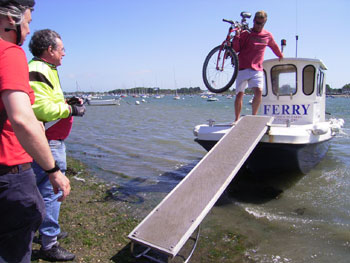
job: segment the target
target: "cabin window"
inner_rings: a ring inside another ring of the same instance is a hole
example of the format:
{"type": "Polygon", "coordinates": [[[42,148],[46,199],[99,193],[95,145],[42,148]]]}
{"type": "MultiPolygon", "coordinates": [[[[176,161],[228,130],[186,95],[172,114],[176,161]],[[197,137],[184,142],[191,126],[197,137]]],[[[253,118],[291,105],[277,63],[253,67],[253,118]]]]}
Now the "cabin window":
{"type": "Polygon", "coordinates": [[[268,91],[267,90],[267,75],[265,70],[263,70],[264,74],[264,83],[262,92],[262,96],[267,96],[268,91]]]}
{"type": "Polygon", "coordinates": [[[323,94],[324,78],[324,73],[320,68],[317,75],[317,95],[320,96],[323,94]]]}
{"type": "Polygon", "coordinates": [[[288,96],[293,95],[296,93],[297,89],[296,90],[297,84],[297,70],[295,65],[278,65],[271,68],[271,75],[272,89],[273,93],[278,96],[288,96]]]}
{"type": "Polygon", "coordinates": [[[305,95],[310,95],[314,92],[315,74],[315,67],[311,65],[307,65],[309,66],[304,67],[303,72],[303,91],[305,95]]]}

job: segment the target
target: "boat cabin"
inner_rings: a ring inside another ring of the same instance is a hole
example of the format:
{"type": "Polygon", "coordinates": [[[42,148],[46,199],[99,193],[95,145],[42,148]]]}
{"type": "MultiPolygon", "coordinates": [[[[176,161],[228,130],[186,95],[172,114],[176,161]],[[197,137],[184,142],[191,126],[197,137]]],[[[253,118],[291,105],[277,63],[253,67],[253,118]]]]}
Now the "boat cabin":
{"type": "Polygon", "coordinates": [[[298,125],[313,124],[325,121],[325,73],[326,67],[321,60],[317,59],[295,58],[284,58],[283,60],[275,59],[265,60],[263,64],[265,77],[265,86],[263,93],[262,102],[260,108],[260,115],[274,116],[274,124],[298,125]]]}

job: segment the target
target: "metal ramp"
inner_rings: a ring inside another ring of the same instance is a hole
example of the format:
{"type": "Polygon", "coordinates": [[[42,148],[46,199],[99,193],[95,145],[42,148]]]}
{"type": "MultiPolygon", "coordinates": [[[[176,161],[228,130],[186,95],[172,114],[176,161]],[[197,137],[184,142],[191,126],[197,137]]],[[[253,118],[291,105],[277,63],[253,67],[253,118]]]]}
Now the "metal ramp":
{"type": "MultiPolygon", "coordinates": [[[[216,202],[249,156],[268,128],[268,124],[272,122],[273,117],[267,116],[248,115],[241,118],[237,123],[207,154],[192,170],[161,202],[128,236],[131,241],[131,248],[134,249],[134,245],[138,243],[148,248],[136,257],[143,256],[157,262],[164,262],[147,255],[150,250],[155,250],[166,255],[168,262],[177,255],[180,250],[193,233],[199,226],[201,222],[216,202]]],[[[191,253],[185,262],[187,262],[192,254],[196,244],[197,239],[191,253]]]]}

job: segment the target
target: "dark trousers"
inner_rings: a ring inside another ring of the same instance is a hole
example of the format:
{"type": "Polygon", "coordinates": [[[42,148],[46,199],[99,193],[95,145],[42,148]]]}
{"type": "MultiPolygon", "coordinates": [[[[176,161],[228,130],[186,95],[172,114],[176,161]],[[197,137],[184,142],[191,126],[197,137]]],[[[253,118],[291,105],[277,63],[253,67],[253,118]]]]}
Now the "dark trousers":
{"type": "Polygon", "coordinates": [[[23,171],[20,168],[18,173],[14,174],[9,173],[0,176],[0,259],[0,263],[6,262],[13,263],[29,263],[31,258],[32,245],[32,241],[35,233],[39,227],[44,217],[45,213],[44,202],[37,188],[36,183],[35,176],[32,169],[30,169],[23,171]]]}

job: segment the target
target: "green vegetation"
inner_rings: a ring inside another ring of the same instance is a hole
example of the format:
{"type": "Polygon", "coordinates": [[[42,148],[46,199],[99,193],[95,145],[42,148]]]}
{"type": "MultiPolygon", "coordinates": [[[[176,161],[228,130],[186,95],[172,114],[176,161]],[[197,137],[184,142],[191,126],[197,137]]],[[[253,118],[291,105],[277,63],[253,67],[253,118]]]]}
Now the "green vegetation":
{"type": "MultiPolygon", "coordinates": [[[[139,94],[160,95],[164,95],[177,93],[183,95],[189,95],[200,94],[208,90],[203,90],[199,87],[188,87],[190,88],[184,87],[179,89],[173,90],[175,89],[161,89],[158,87],[134,87],[136,88],[124,89],[117,89],[106,92],[80,92],[82,91],[76,92],[64,92],[64,95],[71,95],[80,96],[84,94],[89,95],[87,94],[96,95],[103,95],[107,94],[111,95],[120,94],[139,94]]],[[[329,84],[326,84],[326,95],[350,95],[350,83],[345,85],[340,89],[332,89],[329,84]]],[[[252,89],[247,89],[245,94],[253,94],[252,89]]],[[[222,94],[234,94],[234,91],[228,91],[222,94]]]]}
{"type": "Polygon", "coordinates": [[[350,83],[345,85],[340,89],[332,89],[327,83],[326,86],[326,94],[329,95],[349,95],[350,93],[350,83]]]}
{"type": "Polygon", "coordinates": [[[92,92],[94,91],[88,92],[64,92],[64,95],[90,94],[94,95],[109,94],[140,94],[159,95],[173,94],[176,92],[179,94],[187,95],[198,94],[205,92],[199,88],[201,87],[180,88],[180,89],[173,90],[175,89],[161,89],[157,87],[134,87],[136,88],[124,89],[117,89],[106,92],[92,92]]]}
{"type": "MultiPolygon", "coordinates": [[[[76,254],[76,258],[74,262],[89,262],[93,263],[100,262],[137,263],[149,262],[149,260],[135,259],[130,252],[130,240],[126,237],[140,221],[143,218],[136,218],[132,216],[128,203],[114,200],[109,193],[109,189],[107,185],[98,181],[94,176],[89,173],[81,162],[68,158],[68,166],[67,175],[71,182],[72,190],[70,196],[63,202],[61,207],[60,224],[63,230],[69,233],[68,237],[59,241],[63,247],[76,254]]],[[[198,263],[203,262],[210,263],[219,262],[242,263],[253,262],[245,256],[246,247],[251,247],[250,242],[243,236],[238,233],[239,227],[235,230],[228,231],[208,215],[201,226],[201,233],[198,245],[191,260],[192,263],[198,263]]],[[[33,244],[34,253],[40,248],[38,244],[33,244]]],[[[47,262],[42,260],[35,260],[31,262],[47,262]]],[[[174,262],[179,262],[178,258],[175,258],[174,262]]]]}

